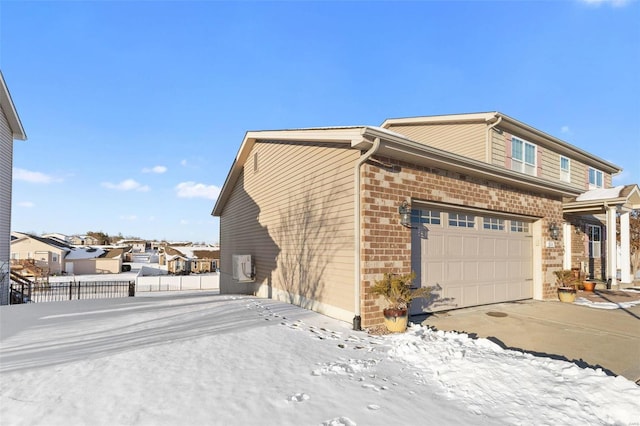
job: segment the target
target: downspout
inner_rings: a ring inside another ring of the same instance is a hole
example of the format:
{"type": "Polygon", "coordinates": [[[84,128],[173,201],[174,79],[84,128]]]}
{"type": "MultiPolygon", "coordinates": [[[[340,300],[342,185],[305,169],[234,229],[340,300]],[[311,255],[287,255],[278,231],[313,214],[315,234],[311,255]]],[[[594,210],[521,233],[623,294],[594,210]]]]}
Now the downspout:
{"type": "Polygon", "coordinates": [[[370,157],[376,153],[380,146],[380,138],[376,137],[371,148],[362,156],[359,159],[355,167],[355,242],[355,272],[354,277],[355,281],[354,285],[355,303],[355,315],[353,319],[353,330],[361,330],[361,308],[360,304],[361,294],[361,277],[360,273],[361,255],[361,222],[360,218],[361,200],[360,192],[361,182],[361,167],[370,157]]]}
{"type": "Polygon", "coordinates": [[[486,162],[490,164],[492,163],[492,156],[490,138],[490,134],[491,130],[499,124],[502,120],[502,116],[498,116],[498,118],[494,123],[487,127],[485,145],[486,151],[485,158],[486,162]]]}

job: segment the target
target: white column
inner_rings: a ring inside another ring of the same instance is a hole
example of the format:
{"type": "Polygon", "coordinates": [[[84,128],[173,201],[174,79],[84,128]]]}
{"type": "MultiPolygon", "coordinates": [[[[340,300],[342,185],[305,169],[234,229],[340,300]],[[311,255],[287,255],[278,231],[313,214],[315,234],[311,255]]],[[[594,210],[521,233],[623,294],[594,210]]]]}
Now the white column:
{"type": "Polygon", "coordinates": [[[621,214],[620,219],[621,245],[621,260],[620,264],[621,274],[621,282],[626,283],[631,283],[633,279],[630,269],[631,262],[630,261],[630,212],[626,211],[621,214]]]}
{"type": "Polygon", "coordinates": [[[617,253],[616,230],[616,206],[609,206],[606,215],[606,236],[607,240],[606,273],[607,277],[611,279],[611,285],[613,286],[617,284],[616,276],[617,274],[617,253]]]}
{"type": "Polygon", "coordinates": [[[572,227],[570,223],[563,223],[563,247],[564,251],[563,262],[563,269],[568,270],[572,268],[571,260],[572,258],[572,249],[571,245],[572,233],[572,227]]]}

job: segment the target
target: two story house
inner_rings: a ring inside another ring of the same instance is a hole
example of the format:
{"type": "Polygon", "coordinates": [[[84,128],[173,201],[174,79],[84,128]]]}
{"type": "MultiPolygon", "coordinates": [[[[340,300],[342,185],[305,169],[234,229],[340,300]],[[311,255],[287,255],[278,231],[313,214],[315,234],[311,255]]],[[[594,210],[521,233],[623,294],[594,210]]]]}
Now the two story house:
{"type": "Polygon", "coordinates": [[[381,125],[247,132],[211,214],[220,217],[220,292],[244,292],[284,300],[366,327],[382,323],[382,303],[369,289],[385,272],[416,273],[416,285],[431,287],[431,297],[412,304],[412,314],[508,301],[556,298],[554,270],[578,268],[590,277],[607,279],[611,285],[631,281],[629,251],[629,211],[640,207],[640,192],[637,185],[612,188],[612,176],[622,171],[618,166],[499,112],[390,119],[381,125]],[[251,280],[237,278],[233,255],[251,255],[251,280]],[[621,258],[616,257],[616,230],[621,234],[621,258]]]}

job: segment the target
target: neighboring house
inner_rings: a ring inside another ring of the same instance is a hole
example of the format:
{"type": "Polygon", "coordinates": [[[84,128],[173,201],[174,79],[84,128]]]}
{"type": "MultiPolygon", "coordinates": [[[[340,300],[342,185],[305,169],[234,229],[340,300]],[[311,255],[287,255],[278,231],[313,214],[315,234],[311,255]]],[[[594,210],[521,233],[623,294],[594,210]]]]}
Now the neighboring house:
{"type": "Polygon", "coordinates": [[[173,247],[167,246],[159,255],[159,265],[167,265],[167,272],[175,274],[202,273],[215,272],[218,266],[220,253],[218,248],[194,246],[188,247],[173,247]]]}
{"type": "Polygon", "coordinates": [[[15,264],[25,260],[33,260],[38,267],[46,270],[45,275],[56,275],[65,272],[64,261],[65,257],[74,249],[74,247],[57,239],[42,237],[24,233],[13,232],[11,242],[11,261],[15,264]]]}
{"type": "Polygon", "coordinates": [[[63,274],[75,275],[109,273],[120,273],[122,264],[122,249],[109,250],[101,248],[83,247],[75,247],[56,238],[47,238],[24,233],[14,232],[11,239],[11,262],[15,265],[20,265],[24,269],[30,269],[31,265],[38,271],[37,276],[43,276],[63,274]]]}
{"type": "Polygon", "coordinates": [[[124,245],[129,246],[132,248],[132,252],[135,253],[144,253],[146,250],[147,242],[144,240],[128,240],[124,239],[117,242],[118,245],[124,245]]]}
{"type": "Polygon", "coordinates": [[[46,234],[42,234],[42,237],[49,238],[54,238],[63,242],[70,243],[70,237],[63,234],[57,233],[50,233],[46,234]]]}
{"type": "Polygon", "coordinates": [[[10,242],[11,224],[12,190],[13,146],[13,140],[26,140],[27,138],[9,91],[1,71],[0,72],[0,305],[9,305],[10,279],[10,242]]]}
{"type": "Polygon", "coordinates": [[[92,236],[86,235],[76,235],[69,237],[68,240],[71,244],[78,246],[84,246],[99,245],[103,242],[100,241],[96,238],[92,236]]]}
{"type": "Polygon", "coordinates": [[[612,190],[612,176],[622,171],[618,166],[499,112],[386,120],[380,128],[367,126],[247,132],[211,214],[220,217],[220,288],[222,293],[247,293],[284,300],[366,327],[382,323],[382,302],[370,292],[372,284],[386,272],[417,273],[416,284],[433,288],[432,297],[412,304],[412,314],[516,300],[556,298],[554,270],[575,267],[589,268],[589,274],[616,282],[616,270],[622,269],[621,281],[631,282],[629,256],[616,265],[615,238],[606,239],[620,230],[622,251],[629,253],[629,210],[640,207],[638,185],[612,190]],[[251,255],[253,283],[234,279],[234,255],[251,255]],[[615,212],[621,214],[620,228],[616,227],[615,212]],[[571,243],[578,237],[584,244],[571,243]]]}

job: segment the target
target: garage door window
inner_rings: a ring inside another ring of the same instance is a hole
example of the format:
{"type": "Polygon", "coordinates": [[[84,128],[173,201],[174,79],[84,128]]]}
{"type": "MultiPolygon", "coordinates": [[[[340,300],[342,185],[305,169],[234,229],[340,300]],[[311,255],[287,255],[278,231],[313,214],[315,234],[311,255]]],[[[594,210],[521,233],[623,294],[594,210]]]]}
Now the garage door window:
{"type": "Polygon", "coordinates": [[[441,212],[434,210],[425,210],[413,209],[411,216],[412,223],[417,224],[433,224],[437,225],[441,224],[441,212]]]}
{"type": "Polygon", "coordinates": [[[529,223],[523,221],[511,220],[511,232],[528,233],[529,231],[529,223]]]}
{"type": "Polygon", "coordinates": [[[483,220],[483,229],[503,231],[505,228],[505,223],[504,219],[488,217],[484,217],[483,220]]]}
{"type": "Polygon", "coordinates": [[[449,213],[449,220],[448,222],[450,227],[471,228],[475,228],[475,216],[466,214],[454,213],[449,213]]]}

